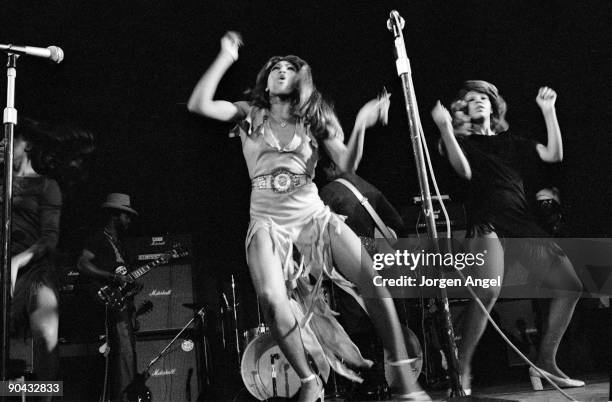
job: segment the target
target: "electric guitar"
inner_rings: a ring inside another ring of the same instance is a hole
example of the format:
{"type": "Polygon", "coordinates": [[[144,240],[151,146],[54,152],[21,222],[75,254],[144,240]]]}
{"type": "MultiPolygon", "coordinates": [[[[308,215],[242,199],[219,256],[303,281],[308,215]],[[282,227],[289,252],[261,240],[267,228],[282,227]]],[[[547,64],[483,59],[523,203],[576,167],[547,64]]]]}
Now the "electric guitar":
{"type": "Polygon", "coordinates": [[[172,249],[164,253],[158,258],[128,273],[125,266],[120,266],[115,269],[115,273],[128,276],[132,281],[119,285],[106,285],[101,287],[97,292],[98,298],[111,309],[117,311],[122,311],[126,306],[126,301],[140,291],[142,287],[135,283],[136,279],[144,275],[156,267],[167,263],[171,260],[188,256],[189,252],[179,243],[174,245],[172,249]]]}

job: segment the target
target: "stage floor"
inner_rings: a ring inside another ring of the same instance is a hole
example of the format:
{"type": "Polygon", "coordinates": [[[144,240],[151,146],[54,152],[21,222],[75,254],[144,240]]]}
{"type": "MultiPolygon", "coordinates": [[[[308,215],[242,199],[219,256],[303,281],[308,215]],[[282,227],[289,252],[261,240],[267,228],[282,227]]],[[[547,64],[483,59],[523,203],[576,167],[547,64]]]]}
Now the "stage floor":
{"type": "MultiPolygon", "coordinates": [[[[530,401],[547,402],[568,400],[561,394],[552,388],[545,386],[545,390],[541,391],[533,391],[529,382],[516,383],[500,386],[495,386],[476,389],[473,395],[480,401],[487,400],[507,400],[525,402],[530,401]]],[[[586,387],[563,389],[566,393],[576,400],[581,402],[592,401],[608,401],[609,384],[607,375],[594,375],[585,377],[586,387]]],[[[445,400],[441,394],[436,400],[445,400]]],[[[437,397],[437,395],[432,396],[437,397]]]]}
{"type": "MultiPolygon", "coordinates": [[[[450,401],[499,401],[542,402],[564,401],[568,400],[555,390],[546,388],[544,391],[533,392],[529,382],[519,382],[510,384],[487,387],[481,387],[475,390],[472,398],[454,398],[450,401]]],[[[587,385],[585,387],[577,388],[564,389],[571,397],[580,402],[599,402],[608,401],[609,384],[607,375],[591,375],[584,378],[587,385]]],[[[434,401],[445,401],[449,400],[443,392],[431,392],[430,395],[434,401]]],[[[326,401],[332,401],[341,402],[345,400],[341,399],[326,399],[326,401]]]]}

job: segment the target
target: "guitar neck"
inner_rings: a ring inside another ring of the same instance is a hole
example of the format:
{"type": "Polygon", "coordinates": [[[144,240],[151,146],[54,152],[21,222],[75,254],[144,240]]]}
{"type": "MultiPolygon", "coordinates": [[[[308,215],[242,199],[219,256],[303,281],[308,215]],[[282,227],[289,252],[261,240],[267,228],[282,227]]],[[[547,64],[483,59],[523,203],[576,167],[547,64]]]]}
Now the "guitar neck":
{"type": "Polygon", "coordinates": [[[145,274],[155,267],[165,262],[165,258],[159,258],[155,260],[143,266],[142,266],[128,274],[131,278],[135,280],[136,279],[145,274]]]}

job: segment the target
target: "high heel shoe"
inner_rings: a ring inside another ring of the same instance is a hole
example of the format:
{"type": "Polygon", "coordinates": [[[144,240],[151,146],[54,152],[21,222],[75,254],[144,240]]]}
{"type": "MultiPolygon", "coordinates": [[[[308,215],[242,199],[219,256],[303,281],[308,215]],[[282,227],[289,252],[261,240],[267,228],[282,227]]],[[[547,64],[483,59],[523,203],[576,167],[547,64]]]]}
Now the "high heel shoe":
{"type": "MultiPolygon", "coordinates": [[[[542,370],[541,370],[551,381],[561,388],[581,387],[585,386],[585,381],[559,377],[542,370]]],[[[529,370],[529,374],[533,390],[536,391],[543,390],[542,378],[545,378],[537,370],[530,366],[529,370]]]]}
{"type": "Polygon", "coordinates": [[[305,378],[300,378],[301,384],[306,384],[312,381],[316,381],[318,386],[318,390],[314,394],[314,399],[306,399],[306,397],[302,397],[301,390],[297,400],[299,402],[324,402],[324,387],[323,382],[318,375],[313,373],[309,376],[305,378]]]}
{"type": "MultiPolygon", "coordinates": [[[[426,402],[431,402],[432,400],[430,396],[425,391],[421,389],[416,380],[416,374],[411,366],[410,368],[413,372],[410,374],[414,376],[414,384],[418,390],[407,393],[398,393],[391,389],[391,399],[395,401],[403,401],[426,402]]],[[[411,359],[405,359],[391,362],[390,360],[387,364],[392,367],[398,367],[408,365],[410,365],[418,359],[413,358],[411,359]]]]}

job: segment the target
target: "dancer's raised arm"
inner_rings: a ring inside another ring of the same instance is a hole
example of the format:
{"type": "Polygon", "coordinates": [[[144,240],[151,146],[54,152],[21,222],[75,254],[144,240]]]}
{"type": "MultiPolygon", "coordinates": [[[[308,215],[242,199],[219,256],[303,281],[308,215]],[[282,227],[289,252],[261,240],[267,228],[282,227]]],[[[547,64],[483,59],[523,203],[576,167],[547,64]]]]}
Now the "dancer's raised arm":
{"type": "Polygon", "coordinates": [[[557,96],[556,92],[552,89],[548,87],[541,87],[536,98],[536,101],[542,112],[547,128],[547,145],[538,144],[536,148],[539,155],[542,160],[550,163],[561,162],[563,158],[563,147],[560,129],[556,114],[555,103],[557,96]]]}
{"type": "Polygon", "coordinates": [[[221,38],[221,49],[216,58],[204,74],[195,87],[189,100],[187,106],[189,111],[214,119],[222,121],[230,121],[242,118],[239,114],[243,113],[239,108],[229,101],[213,99],[218,85],[227,70],[238,58],[238,49],[242,44],[242,40],[240,36],[237,32],[229,31],[221,38]]]}
{"type": "MultiPolygon", "coordinates": [[[[340,171],[354,173],[357,169],[363,156],[364,137],[366,129],[373,127],[379,121],[386,126],[388,119],[389,100],[391,95],[385,92],[377,98],[369,101],[360,109],[356,117],[353,129],[347,145],[344,145],[338,136],[330,136],[325,142],[326,148],[332,159],[340,171]]],[[[334,124],[330,129],[336,129],[334,124]]]]}
{"type": "Polygon", "coordinates": [[[467,159],[458,143],[453,131],[452,120],[451,116],[448,110],[438,101],[432,110],[431,114],[434,121],[440,130],[441,136],[446,152],[448,158],[451,165],[458,174],[465,179],[470,180],[472,175],[470,164],[467,159]]]}

